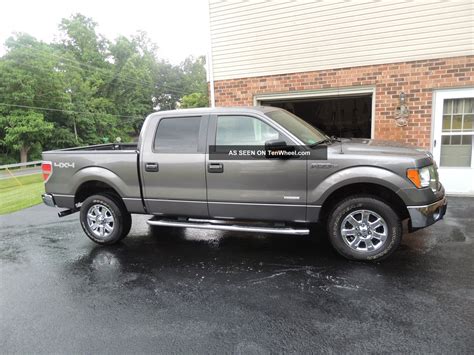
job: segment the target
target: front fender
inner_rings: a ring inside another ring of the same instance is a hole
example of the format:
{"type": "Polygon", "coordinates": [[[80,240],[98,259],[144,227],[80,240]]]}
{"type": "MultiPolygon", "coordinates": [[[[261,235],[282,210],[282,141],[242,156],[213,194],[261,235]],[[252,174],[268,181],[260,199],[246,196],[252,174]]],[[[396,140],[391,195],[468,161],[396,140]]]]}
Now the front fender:
{"type": "Polygon", "coordinates": [[[394,192],[407,204],[410,200],[406,192],[410,190],[411,188],[407,181],[398,175],[386,169],[374,167],[353,167],[338,171],[325,179],[313,189],[308,192],[308,204],[317,205],[321,206],[328,197],[335,191],[347,185],[362,183],[370,183],[380,185],[389,189],[394,192]]]}

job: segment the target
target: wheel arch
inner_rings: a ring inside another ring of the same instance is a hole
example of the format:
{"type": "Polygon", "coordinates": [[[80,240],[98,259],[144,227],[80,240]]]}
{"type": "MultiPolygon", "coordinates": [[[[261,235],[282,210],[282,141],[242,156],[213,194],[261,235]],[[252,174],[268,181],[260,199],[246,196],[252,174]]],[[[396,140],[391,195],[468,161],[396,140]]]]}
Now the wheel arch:
{"type": "Polygon", "coordinates": [[[120,177],[113,172],[107,169],[98,167],[88,167],[78,171],[73,177],[74,185],[73,189],[75,197],[75,203],[81,202],[88,197],[95,194],[103,192],[107,192],[115,195],[121,199],[126,195],[122,192],[126,190],[126,186],[120,177]]]}
{"type": "Polygon", "coordinates": [[[405,191],[411,187],[405,179],[392,171],[381,167],[369,166],[356,166],[340,170],[330,175],[308,192],[308,203],[318,207],[318,216],[310,216],[309,220],[314,218],[321,220],[326,217],[334,203],[347,196],[364,194],[378,197],[389,203],[394,203],[399,215],[404,218],[408,214],[406,206],[409,199],[405,191]]]}
{"type": "Polygon", "coordinates": [[[117,196],[121,201],[121,196],[119,192],[115,188],[109,184],[105,182],[97,180],[89,180],[82,183],[76,190],[74,198],[75,203],[79,203],[82,202],[89,197],[93,195],[106,193],[112,195],[117,196]]]}
{"type": "Polygon", "coordinates": [[[386,186],[376,182],[354,182],[339,186],[331,191],[326,197],[322,203],[319,218],[322,221],[326,221],[328,216],[331,211],[337,204],[337,203],[350,196],[371,196],[380,199],[392,207],[402,221],[403,220],[409,217],[408,210],[402,198],[392,189],[386,186]]]}

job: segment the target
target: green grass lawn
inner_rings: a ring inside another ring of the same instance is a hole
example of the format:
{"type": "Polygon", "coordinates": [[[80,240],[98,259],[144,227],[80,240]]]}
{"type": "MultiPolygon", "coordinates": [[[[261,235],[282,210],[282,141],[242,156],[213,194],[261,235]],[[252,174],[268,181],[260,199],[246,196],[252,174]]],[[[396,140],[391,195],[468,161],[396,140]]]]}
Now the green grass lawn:
{"type": "Polygon", "coordinates": [[[2,179],[0,181],[0,215],[10,213],[16,211],[38,204],[42,202],[41,196],[44,192],[44,183],[41,174],[33,174],[35,175],[21,176],[15,178],[22,184],[21,187],[14,178],[2,179]]]}

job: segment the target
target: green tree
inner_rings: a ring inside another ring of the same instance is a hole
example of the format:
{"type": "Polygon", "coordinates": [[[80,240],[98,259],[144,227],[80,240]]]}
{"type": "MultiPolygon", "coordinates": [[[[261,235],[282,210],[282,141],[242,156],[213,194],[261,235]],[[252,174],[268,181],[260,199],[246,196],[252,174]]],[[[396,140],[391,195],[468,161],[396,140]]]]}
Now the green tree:
{"type": "Polygon", "coordinates": [[[160,110],[171,110],[176,108],[181,97],[187,93],[184,87],[183,74],[179,67],[171,65],[171,64],[165,61],[159,61],[156,76],[156,87],[154,95],[154,106],[160,110]]]}
{"type": "Polygon", "coordinates": [[[76,59],[78,63],[90,65],[87,69],[91,75],[98,73],[94,67],[105,68],[109,67],[110,63],[105,60],[107,56],[107,49],[109,45],[109,41],[95,32],[98,24],[91,19],[81,14],[75,14],[68,19],[62,19],[59,27],[61,38],[60,44],[65,51],[70,54],[76,59]]]}
{"type": "Polygon", "coordinates": [[[203,56],[196,58],[190,56],[181,64],[182,76],[183,77],[184,89],[188,94],[183,96],[180,101],[180,107],[184,108],[201,107],[207,107],[209,104],[208,89],[206,77],[205,62],[205,57],[203,56]]]}
{"type": "Polygon", "coordinates": [[[189,93],[197,92],[207,96],[208,94],[208,90],[206,74],[206,68],[205,70],[206,62],[204,56],[200,56],[196,58],[189,56],[181,63],[180,67],[183,73],[184,89],[189,93]]]}
{"type": "Polygon", "coordinates": [[[10,147],[14,150],[20,152],[20,162],[27,162],[28,154],[31,148],[37,144],[40,144],[50,137],[53,131],[53,124],[45,121],[42,114],[31,111],[27,112],[20,111],[16,111],[11,114],[2,118],[0,121],[5,128],[5,136],[3,140],[4,144],[10,147]]]}
{"type": "MultiPolygon", "coordinates": [[[[7,116],[20,109],[27,113],[28,107],[44,107],[50,109],[42,111],[46,121],[54,123],[59,134],[55,135],[45,143],[47,148],[54,148],[68,146],[67,142],[59,142],[54,139],[65,135],[61,127],[68,119],[63,110],[71,109],[70,98],[64,87],[64,77],[58,58],[54,55],[57,51],[49,45],[38,41],[27,34],[17,34],[6,41],[6,47],[8,51],[0,60],[0,116],[7,116]]],[[[5,135],[5,127],[0,126],[0,141],[5,135]]],[[[9,147],[2,146],[3,151],[9,152],[9,147]]]]}
{"type": "Polygon", "coordinates": [[[140,32],[135,36],[130,39],[120,36],[110,48],[110,52],[114,65],[113,77],[108,86],[108,95],[113,100],[116,111],[125,116],[121,121],[121,128],[125,130],[130,129],[132,134],[136,136],[138,135],[144,117],[152,111],[154,106],[153,102],[156,84],[154,78],[157,71],[157,67],[156,46],[147,38],[146,34],[140,32]]]}
{"type": "Polygon", "coordinates": [[[182,97],[180,107],[183,108],[207,107],[209,102],[208,97],[209,96],[202,94],[204,93],[191,93],[193,94],[186,95],[182,97]]]}
{"type": "Polygon", "coordinates": [[[27,145],[13,144],[11,132],[7,140],[7,129],[11,131],[13,122],[21,117],[33,117],[40,112],[45,122],[54,125],[54,133],[44,140],[38,139],[28,151],[36,157],[42,149],[52,149],[113,141],[118,135],[125,140],[137,137],[144,118],[154,110],[174,109],[178,106],[183,107],[207,106],[207,88],[204,57],[188,57],[177,67],[160,58],[157,46],[142,31],[131,37],[120,36],[114,41],[108,40],[97,33],[97,24],[92,19],[80,14],[76,14],[60,22],[58,41],[51,43],[44,43],[26,34],[15,34],[5,42],[6,52],[0,59],[0,162],[11,161],[18,151],[22,149],[24,158],[27,145]]]}
{"type": "Polygon", "coordinates": [[[64,74],[65,90],[70,97],[72,111],[70,115],[65,115],[66,120],[64,124],[74,135],[75,144],[91,144],[102,143],[107,136],[102,128],[105,121],[110,127],[110,133],[120,126],[113,100],[107,94],[107,83],[111,81],[113,64],[107,61],[109,42],[96,32],[97,24],[92,19],[80,14],[76,14],[67,19],[63,19],[59,27],[61,41],[54,46],[60,51],[61,69],[64,74]]]}

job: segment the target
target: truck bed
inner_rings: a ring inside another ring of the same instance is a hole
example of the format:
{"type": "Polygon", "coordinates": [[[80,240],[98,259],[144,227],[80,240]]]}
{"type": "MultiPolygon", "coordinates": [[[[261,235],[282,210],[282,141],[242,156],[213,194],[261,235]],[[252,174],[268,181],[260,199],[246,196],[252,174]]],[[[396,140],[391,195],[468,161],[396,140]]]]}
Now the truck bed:
{"type": "Polygon", "coordinates": [[[92,191],[100,185],[102,190],[108,188],[112,189],[122,197],[129,210],[133,212],[143,212],[140,176],[138,171],[139,153],[137,143],[114,143],[70,148],[43,152],[43,160],[52,164],[52,172],[45,187],[46,192],[54,194],[57,202],[63,207],[74,208],[75,195],[84,191],[92,191]]]}

